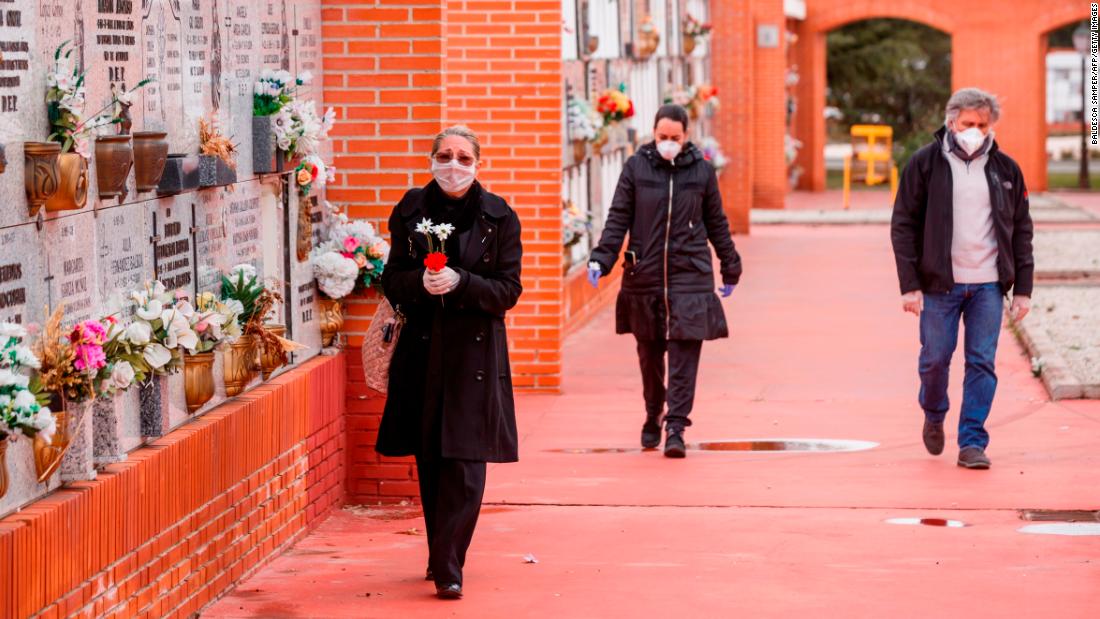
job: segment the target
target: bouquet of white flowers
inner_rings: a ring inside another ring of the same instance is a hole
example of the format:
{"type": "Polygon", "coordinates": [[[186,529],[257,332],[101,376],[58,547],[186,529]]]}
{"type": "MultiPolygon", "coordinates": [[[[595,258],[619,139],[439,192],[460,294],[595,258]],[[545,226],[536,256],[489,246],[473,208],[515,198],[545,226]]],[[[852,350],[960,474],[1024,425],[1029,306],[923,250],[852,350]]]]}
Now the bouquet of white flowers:
{"type": "Polygon", "coordinates": [[[587,100],[570,97],[567,107],[567,113],[569,136],[571,141],[583,141],[590,142],[595,141],[604,125],[603,116],[596,112],[587,100]]]}
{"type": "Polygon", "coordinates": [[[198,295],[194,308],[187,306],[181,309],[190,312],[186,315],[191,328],[196,334],[198,343],[190,352],[199,353],[210,352],[224,342],[235,342],[242,334],[239,319],[244,310],[243,304],[235,299],[219,301],[212,292],[205,292],[198,295]]]}
{"type": "Polygon", "coordinates": [[[136,305],[135,319],[126,329],[127,340],[136,346],[143,346],[142,356],[154,374],[165,374],[179,370],[185,350],[193,353],[199,344],[198,336],[192,328],[188,316],[195,310],[181,295],[168,293],[161,281],[146,282],[144,290],[131,292],[131,298],[136,305]]]}
{"type": "Polygon", "coordinates": [[[49,408],[42,403],[44,399],[33,391],[28,373],[40,366],[39,360],[22,340],[28,334],[21,325],[4,322],[0,324],[0,440],[6,440],[9,435],[30,437],[41,436],[44,441],[50,441],[56,430],[55,420],[49,408]]]}
{"type": "Polygon", "coordinates": [[[362,220],[351,220],[338,208],[326,202],[325,206],[329,214],[326,225],[321,229],[321,240],[310,253],[310,261],[321,292],[331,299],[339,299],[357,290],[364,290],[377,284],[381,277],[389,252],[389,246],[370,223],[362,220]]]}
{"type": "Polygon", "coordinates": [[[283,70],[277,71],[266,69],[261,74],[260,79],[254,84],[253,100],[255,116],[269,116],[278,112],[293,100],[293,96],[297,88],[310,82],[313,75],[308,71],[294,77],[288,72],[283,70]]]}
{"type": "Polygon", "coordinates": [[[327,138],[335,120],[335,111],[330,107],[323,116],[318,116],[314,102],[292,100],[272,115],[272,125],[278,148],[286,152],[289,157],[298,156],[308,156],[314,154],[321,143],[327,138]]]}

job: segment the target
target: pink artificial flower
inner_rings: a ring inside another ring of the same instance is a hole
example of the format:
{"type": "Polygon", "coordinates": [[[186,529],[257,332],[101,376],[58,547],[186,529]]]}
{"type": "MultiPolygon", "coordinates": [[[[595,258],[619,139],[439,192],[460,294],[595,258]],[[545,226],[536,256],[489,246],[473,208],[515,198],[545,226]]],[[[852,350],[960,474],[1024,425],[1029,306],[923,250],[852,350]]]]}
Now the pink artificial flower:
{"type": "Polygon", "coordinates": [[[74,367],[79,371],[86,371],[97,370],[106,366],[106,357],[102,347],[97,344],[82,344],[76,346],[74,351],[76,358],[74,362],[74,367]]]}
{"type": "Polygon", "coordinates": [[[351,236],[345,238],[344,245],[346,251],[353,253],[359,248],[360,242],[358,238],[351,236]]]}
{"type": "Polygon", "coordinates": [[[194,329],[197,333],[201,333],[205,331],[209,327],[209,323],[204,319],[195,325],[194,329]]]}

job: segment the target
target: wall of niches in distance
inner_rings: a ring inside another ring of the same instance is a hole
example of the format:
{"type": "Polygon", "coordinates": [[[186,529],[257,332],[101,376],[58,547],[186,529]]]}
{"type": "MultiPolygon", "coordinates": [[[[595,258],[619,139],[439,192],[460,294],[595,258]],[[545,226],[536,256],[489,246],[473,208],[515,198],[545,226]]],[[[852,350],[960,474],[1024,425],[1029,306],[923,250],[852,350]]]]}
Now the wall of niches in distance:
{"type": "MultiPolygon", "coordinates": [[[[252,84],[263,69],[313,72],[316,80],[300,89],[298,97],[315,100],[322,109],[320,0],[5,0],[0,3],[0,141],[6,154],[7,168],[0,176],[0,320],[42,324],[48,307],[65,306],[67,323],[110,313],[129,292],[155,276],[186,295],[219,290],[219,273],[239,263],[249,263],[282,287],[288,337],[307,346],[293,355],[297,364],[321,351],[316,295],[309,265],[294,252],[299,236],[315,235],[322,216],[322,195],[302,199],[286,186],[286,175],[257,175],[252,171],[252,84]],[[197,154],[199,118],[214,119],[238,147],[236,184],[161,197],[155,192],[137,192],[132,169],[122,199],[100,200],[94,156],[89,163],[89,199],[84,209],[30,217],[25,193],[23,142],[45,141],[49,132],[44,95],[55,48],[67,40],[75,46],[74,58],[86,74],[88,114],[110,102],[110,84],[132,86],[147,76],[156,80],[138,93],[131,109],[134,131],[165,130],[171,153],[197,154]],[[302,208],[311,209],[308,217],[298,217],[302,208]]],[[[80,431],[92,434],[74,442],[75,457],[93,458],[100,465],[125,458],[126,453],[142,444],[136,389],[89,407],[80,431]]],[[[30,441],[12,443],[6,458],[12,486],[0,502],[0,516],[42,495],[61,483],[57,474],[49,484],[35,483],[30,441]]],[[[168,379],[171,426],[187,422],[182,375],[168,379]]],[[[199,413],[225,400],[220,358],[214,363],[217,394],[199,413]]],[[[329,162],[332,154],[326,144],[321,154],[329,162]]]]}

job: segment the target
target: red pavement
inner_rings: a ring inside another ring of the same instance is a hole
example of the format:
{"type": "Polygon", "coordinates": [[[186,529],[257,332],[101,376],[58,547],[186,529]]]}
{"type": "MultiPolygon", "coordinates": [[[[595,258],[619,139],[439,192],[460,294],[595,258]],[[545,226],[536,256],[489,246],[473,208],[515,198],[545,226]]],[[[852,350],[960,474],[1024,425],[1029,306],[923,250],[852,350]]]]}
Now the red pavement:
{"type": "MultiPolygon", "coordinates": [[[[992,470],[984,472],[957,469],[952,444],[941,458],[928,456],[920,443],[921,416],[916,405],[916,318],[900,313],[886,227],[757,227],[751,237],[737,240],[746,264],[745,280],[726,303],[733,338],[705,346],[691,441],[749,438],[833,438],[875,441],[877,449],[850,453],[691,452],[685,461],[666,460],[658,453],[561,453],[554,449],[616,447],[635,449],[643,412],[632,339],[614,335],[607,312],[573,337],[566,348],[566,395],[520,397],[521,463],[491,467],[485,509],[468,558],[464,601],[442,603],[422,577],[426,554],[422,528],[414,509],[340,513],[201,616],[206,617],[630,617],[668,613],[701,617],[1095,617],[1100,603],[1100,537],[1035,536],[1019,533],[1019,508],[1098,509],[1096,471],[1100,462],[1100,402],[1049,402],[1010,332],[1003,331],[999,359],[1000,386],[990,422],[992,470]],[[892,517],[955,518],[972,525],[960,529],[885,524],[892,517]]],[[[957,358],[952,399],[960,402],[961,358],[957,358]]]]}

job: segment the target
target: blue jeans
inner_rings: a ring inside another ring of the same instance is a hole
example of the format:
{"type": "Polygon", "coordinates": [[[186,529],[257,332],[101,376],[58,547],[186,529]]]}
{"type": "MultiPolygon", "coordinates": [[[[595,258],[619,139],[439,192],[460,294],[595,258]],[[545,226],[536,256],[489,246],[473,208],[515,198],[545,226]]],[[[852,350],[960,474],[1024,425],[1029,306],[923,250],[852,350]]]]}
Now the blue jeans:
{"type": "Polygon", "coordinates": [[[948,382],[950,363],[957,344],[960,316],[965,326],[965,369],[962,406],[960,411],[958,447],[978,447],[984,450],[990,441],[984,425],[989,413],[996,389],[995,358],[1003,314],[1003,293],[998,283],[980,284],[956,284],[949,293],[925,293],[923,310],[920,316],[920,336],[922,345],[919,360],[920,387],[919,400],[928,421],[942,423],[949,409],[948,382]]]}

